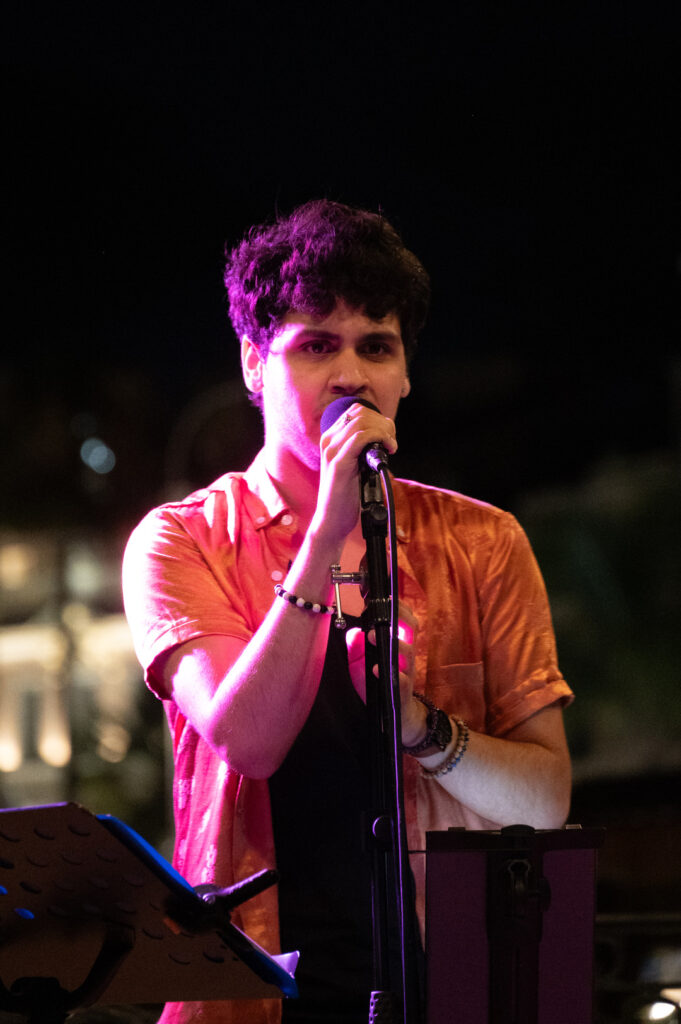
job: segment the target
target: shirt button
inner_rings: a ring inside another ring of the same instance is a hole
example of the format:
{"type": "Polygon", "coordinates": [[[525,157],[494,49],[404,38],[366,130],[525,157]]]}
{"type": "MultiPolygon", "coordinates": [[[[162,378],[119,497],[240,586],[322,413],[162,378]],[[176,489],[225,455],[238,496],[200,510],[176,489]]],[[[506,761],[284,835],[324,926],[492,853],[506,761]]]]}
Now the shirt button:
{"type": "Polygon", "coordinates": [[[281,521],[283,525],[288,526],[293,523],[293,516],[289,513],[285,513],[282,517],[281,521]]]}
{"type": "Polygon", "coordinates": [[[265,523],[266,521],[266,517],[262,515],[261,515],[257,517],[255,521],[257,525],[261,525],[265,523]]]}
{"type": "Polygon", "coordinates": [[[271,579],[276,582],[280,582],[284,577],[284,573],[279,570],[273,570],[271,573],[271,579]]]}

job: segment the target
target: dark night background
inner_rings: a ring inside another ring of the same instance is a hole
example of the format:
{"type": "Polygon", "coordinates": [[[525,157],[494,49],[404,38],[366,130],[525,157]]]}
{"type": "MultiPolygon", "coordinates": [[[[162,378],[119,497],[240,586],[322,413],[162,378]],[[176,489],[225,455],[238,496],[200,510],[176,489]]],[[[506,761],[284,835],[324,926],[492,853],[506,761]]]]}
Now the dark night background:
{"type": "MultiPolygon", "coordinates": [[[[401,421],[405,469],[505,505],[530,486],[578,479],[599,459],[675,446],[678,438],[676,290],[679,276],[679,10],[676,4],[610,3],[538,10],[472,3],[405,11],[387,6],[141,5],[134,14],[116,4],[7,4],[3,45],[10,85],[5,95],[6,210],[10,218],[10,283],[2,405],[9,456],[1,507],[8,520],[131,518],[156,500],[163,482],[163,457],[170,427],[189,401],[224,375],[237,376],[236,346],[226,321],[220,274],[224,240],[233,244],[250,224],[319,194],[386,210],[433,274],[433,311],[414,373],[419,386],[401,421]],[[75,413],[91,413],[119,461],[102,494],[78,486],[77,438],[64,435],[75,413]],[[423,466],[423,435],[431,437],[423,466]]],[[[218,472],[227,464],[217,443],[213,455],[218,472]]]]}
{"type": "MultiPolygon", "coordinates": [[[[500,3],[300,5],[7,3],[3,6],[5,207],[8,263],[0,400],[4,461],[0,514],[2,529],[24,537],[58,531],[110,538],[116,553],[141,513],[164,498],[246,464],[259,445],[259,418],[244,400],[221,281],[222,252],[249,227],[316,195],[383,209],[433,275],[433,310],[413,369],[414,391],[401,410],[398,472],[510,507],[526,526],[547,579],[565,673],[580,696],[567,720],[579,781],[575,810],[584,822],[653,828],[663,875],[633,888],[634,853],[611,857],[603,909],[679,909],[678,871],[668,869],[680,846],[678,773],[681,766],[678,623],[681,606],[678,461],[681,414],[678,302],[681,257],[680,61],[681,9],[677,3],[608,2],[505,5],[500,3]],[[113,471],[99,475],[81,461],[80,446],[94,434],[116,454],[113,471]]],[[[121,608],[110,592],[101,609],[121,608]]]]}

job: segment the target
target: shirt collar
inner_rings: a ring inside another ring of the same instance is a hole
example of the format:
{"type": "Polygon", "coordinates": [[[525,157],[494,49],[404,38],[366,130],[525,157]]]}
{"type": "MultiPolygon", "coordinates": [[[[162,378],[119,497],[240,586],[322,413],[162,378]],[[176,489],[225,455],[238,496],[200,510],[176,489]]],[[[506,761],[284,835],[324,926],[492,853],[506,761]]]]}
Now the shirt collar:
{"type": "Polygon", "coordinates": [[[269,526],[281,513],[286,512],[288,508],[266,468],[264,448],[261,450],[244,474],[247,489],[244,500],[256,530],[269,526]]]}
{"type": "MultiPolygon", "coordinates": [[[[264,448],[262,448],[244,474],[247,490],[244,501],[257,531],[268,526],[283,513],[290,510],[266,469],[264,448]]],[[[408,543],[412,530],[410,506],[403,491],[403,482],[391,476],[396,512],[398,542],[408,543]]]]}

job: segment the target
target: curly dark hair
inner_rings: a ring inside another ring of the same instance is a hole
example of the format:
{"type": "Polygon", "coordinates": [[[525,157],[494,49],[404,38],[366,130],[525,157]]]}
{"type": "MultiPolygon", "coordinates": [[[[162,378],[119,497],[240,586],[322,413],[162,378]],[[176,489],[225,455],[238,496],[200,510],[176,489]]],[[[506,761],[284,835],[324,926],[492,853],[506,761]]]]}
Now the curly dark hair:
{"type": "Polygon", "coordinates": [[[399,317],[407,361],[412,356],[427,314],[430,296],[430,279],[419,260],[405,246],[397,232],[382,215],[325,199],[309,201],[273,224],[254,227],[239,245],[228,253],[224,280],[228,291],[230,320],[239,339],[246,334],[265,356],[273,336],[289,310],[295,309],[323,319],[332,312],[339,298],[373,319],[381,319],[392,312],[399,317]]]}

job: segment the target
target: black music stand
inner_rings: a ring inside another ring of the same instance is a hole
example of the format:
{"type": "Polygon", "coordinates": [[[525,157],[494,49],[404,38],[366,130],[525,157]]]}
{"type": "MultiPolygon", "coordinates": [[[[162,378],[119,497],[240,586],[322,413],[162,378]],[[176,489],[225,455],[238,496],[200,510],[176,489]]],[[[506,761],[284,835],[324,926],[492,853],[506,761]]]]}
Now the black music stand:
{"type": "Polygon", "coordinates": [[[0,1011],[23,1015],[33,1024],[63,1024],[70,1011],[97,1003],[111,1004],[291,997],[298,995],[294,974],[298,953],[270,956],[230,922],[230,910],[277,881],[275,872],[264,872],[227,891],[208,886],[194,889],[155,850],[117,818],[94,815],[74,802],[0,812],[0,1011]]]}
{"type": "Polygon", "coordinates": [[[462,829],[426,833],[426,945],[429,1024],[451,1024],[454,1012],[457,1024],[583,1024],[592,1020],[596,861],[597,850],[604,838],[604,830],[569,826],[563,829],[538,831],[522,824],[494,831],[469,831],[462,829]]]}

